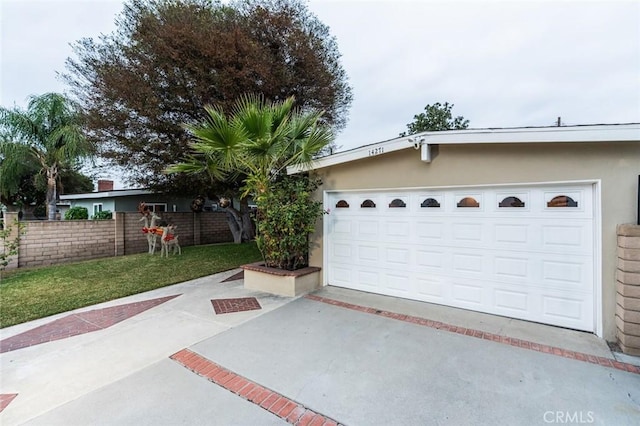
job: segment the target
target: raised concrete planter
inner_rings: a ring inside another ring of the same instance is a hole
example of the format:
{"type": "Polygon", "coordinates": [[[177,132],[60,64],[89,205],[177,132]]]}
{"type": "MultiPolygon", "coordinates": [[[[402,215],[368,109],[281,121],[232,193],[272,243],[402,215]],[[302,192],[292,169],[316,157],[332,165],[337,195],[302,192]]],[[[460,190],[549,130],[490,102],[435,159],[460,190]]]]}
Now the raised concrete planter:
{"type": "Polygon", "coordinates": [[[278,295],[292,297],[308,293],[320,287],[320,268],[316,267],[308,267],[294,271],[290,271],[279,269],[266,267],[263,263],[259,262],[241,266],[244,270],[244,287],[248,289],[257,290],[278,295]]]}

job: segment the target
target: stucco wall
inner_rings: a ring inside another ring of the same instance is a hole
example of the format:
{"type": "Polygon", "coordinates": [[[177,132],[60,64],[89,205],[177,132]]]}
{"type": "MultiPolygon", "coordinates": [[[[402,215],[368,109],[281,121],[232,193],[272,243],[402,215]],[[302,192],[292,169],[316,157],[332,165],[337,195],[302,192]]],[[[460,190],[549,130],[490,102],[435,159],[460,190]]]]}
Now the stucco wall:
{"type": "MultiPolygon", "coordinates": [[[[364,189],[494,184],[505,183],[532,183],[586,180],[601,180],[602,232],[602,297],[604,338],[614,341],[616,329],[615,322],[616,225],[636,221],[638,175],[640,171],[640,143],[632,142],[615,143],[570,143],[443,145],[432,147],[432,163],[420,162],[420,152],[411,148],[317,170],[316,174],[324,181],[321,190],[364,189]]],[[[312,266],[322,266],[322,224],[319,222],[314,239],[315,246],[312,250],[310,262],[312,266]]]]}

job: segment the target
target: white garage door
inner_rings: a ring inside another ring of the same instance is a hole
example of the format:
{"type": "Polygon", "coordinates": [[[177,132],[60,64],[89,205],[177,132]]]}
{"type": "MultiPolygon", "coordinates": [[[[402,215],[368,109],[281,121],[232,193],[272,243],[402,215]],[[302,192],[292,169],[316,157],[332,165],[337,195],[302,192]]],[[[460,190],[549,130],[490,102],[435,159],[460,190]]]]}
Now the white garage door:
{"type": "Polygon", "coordinates": [[[446,305],[594,332],[594,237],[593,186],[581,184],[532,187],[499,186],[486,188],[471,187],[442,190],[414,189],[386,191],[329,192],[326,197],[329,214],[325,219],[327,282],[331,285],[446,305]]]}

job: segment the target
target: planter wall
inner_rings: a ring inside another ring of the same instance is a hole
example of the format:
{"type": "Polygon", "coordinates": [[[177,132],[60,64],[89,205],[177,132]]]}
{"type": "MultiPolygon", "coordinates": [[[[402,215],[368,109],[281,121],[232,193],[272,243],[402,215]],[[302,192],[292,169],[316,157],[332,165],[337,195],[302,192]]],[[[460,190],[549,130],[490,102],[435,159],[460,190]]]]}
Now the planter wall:
{"type": "Polygon", "coordinates": [[[241,266],[244,270],[244,287],[248,289],[262,291],[283,296],[293,297],[308,293],[320,287],[320,268],[316,267],[308,267],[294,271],[290,271],[266,267],[263,263],[259,262],[241,266]]]}
{"type": "Polygon", "coordinates": [[[617,341],[624,353],[640,357],[640,225],[624,224],[617,227],[618,240],[617,281],[616,285],[617,291],[616,299],[617,303],[616,310],[617,341]]]}

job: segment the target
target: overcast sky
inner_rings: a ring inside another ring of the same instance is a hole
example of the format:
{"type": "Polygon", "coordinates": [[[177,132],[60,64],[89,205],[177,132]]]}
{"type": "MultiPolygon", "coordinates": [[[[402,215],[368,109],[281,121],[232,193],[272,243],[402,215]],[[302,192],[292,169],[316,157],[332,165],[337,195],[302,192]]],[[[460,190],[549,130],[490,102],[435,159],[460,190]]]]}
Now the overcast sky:
{"type": "MultiPolygon", "coordinates": [[[[586,124],[640,122],[640,1],[469,1],[313,0],[308,5],[336,38],[354,95],[347,128],[338,136],[337,143],[343,150],[396,137],[425,105],[437,102],[455,103],[453,113],[469,119],[471,128],[553,125],[560,115],[564,124],[586,124]]],[[[118,0],[1,0],[1,78],[0,105],[25,107],[28,95],[54,91],[63,92],[67,87],[56,77],[56,72],[64,72],[65,59],[73,54],[68,44],[85,37],[94,37],[115,30],[114,18],[121,11],[123,2],[118,0]]]]}

